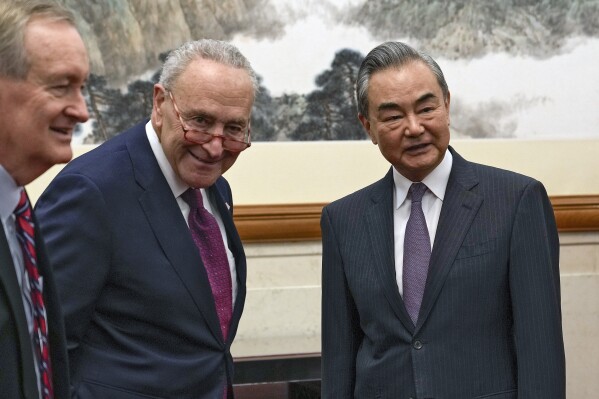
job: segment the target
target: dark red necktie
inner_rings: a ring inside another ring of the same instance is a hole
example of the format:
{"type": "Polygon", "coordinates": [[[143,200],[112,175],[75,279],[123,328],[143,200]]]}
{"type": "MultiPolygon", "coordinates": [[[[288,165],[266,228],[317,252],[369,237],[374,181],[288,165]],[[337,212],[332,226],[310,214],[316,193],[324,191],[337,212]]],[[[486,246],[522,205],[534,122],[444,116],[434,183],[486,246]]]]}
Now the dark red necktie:
{"type": "Polygon", "coordinates": [[[25,267],[29,281],[30,291],[30,297],[33,314],[33,330],[35,346],[39,363],[42,393],[41,394],[42,399],[51,399],[54,397],[52,383],[52,374],[49,350],[47,320],[43,297],[42,288],[37,263],[37,259],[34,239],[35,235],[31,208],[24,189],[22,190],[19,202],[14,212],[16,219],[16,225],[17,237],[22,249],[25,267]]]}
{"type": "MultiPolygon", "coordinates": [[[[190,207],[190,211],[188,219],[189,228],[195,243],[198,249],[208,276],[220,323],[221,330],[225,343],[228,336],[229,325],[232,318],[232,289],[231,274],[224,244],[220,229],[214,216],[204,208],[200,189],[189,189],[181,196],[190,207]]],[[[227,398],[228,392],[227,382],[222,397],[227,398]]]]}

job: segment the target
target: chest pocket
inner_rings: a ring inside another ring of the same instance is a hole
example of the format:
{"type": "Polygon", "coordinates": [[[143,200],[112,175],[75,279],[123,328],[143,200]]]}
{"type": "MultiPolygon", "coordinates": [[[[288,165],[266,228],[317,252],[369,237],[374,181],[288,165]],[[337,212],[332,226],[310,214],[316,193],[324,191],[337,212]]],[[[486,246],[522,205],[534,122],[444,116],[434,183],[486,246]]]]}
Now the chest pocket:
{"type": "Polygon", "coordinates": [[[484,242],[474,243],[469,244],[467,243],[460,248],[456,257],[456,259],[462,259],[474,257],[479,256],[495,251],[497,248],[497,239],[492,239],[484,242]]]}

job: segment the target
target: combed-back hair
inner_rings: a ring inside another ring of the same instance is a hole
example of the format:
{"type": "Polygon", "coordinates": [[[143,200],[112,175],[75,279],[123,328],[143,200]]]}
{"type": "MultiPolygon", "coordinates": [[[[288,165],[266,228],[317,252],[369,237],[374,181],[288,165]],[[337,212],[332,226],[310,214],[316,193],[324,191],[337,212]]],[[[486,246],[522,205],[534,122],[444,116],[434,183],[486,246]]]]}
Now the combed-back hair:
{"type": "Polygon", "coordinates": [[[258,89],[258,80],[255,72],[246,58],[234,45],[223,41],[208,39],[187,42],[178,48],[169,53],[163,65],[159,81],[167,90],[171,90],[177,80],[191,62],[197,59],[205,59],[245,70],[248,74],[251,80],[255,93],[258,89]]]}
{"type": "Polygon", "coordinates": [[[421,62],[428,66],[435,76],[443,94],[445,100],[447,100],[449,91],[442,70],[432,57],[425,53],[417,50],[402,42],[393,42],[389,41],[381,44],[370,51],[361,64],[356,82],[356,96],[358,112],[368,119],[368,88],[371,76],[377,72],[390,68],[400,68],[405,65],[412,62],[421,62]]]}

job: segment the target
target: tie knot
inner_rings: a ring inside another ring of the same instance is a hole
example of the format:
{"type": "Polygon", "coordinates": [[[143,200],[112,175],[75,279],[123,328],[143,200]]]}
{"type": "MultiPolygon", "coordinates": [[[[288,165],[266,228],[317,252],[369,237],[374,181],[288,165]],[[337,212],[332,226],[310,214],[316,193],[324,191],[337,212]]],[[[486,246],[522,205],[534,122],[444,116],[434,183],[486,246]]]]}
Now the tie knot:
{"type": "Polygon", "coordinates": [[[413,183],[409,189],[409,193],[411,197],[412,202],[421,202],[423,196],[427,189],[426,185],[422,183],[413,183]]]}
{"type": "Polygon", "coordinates": [[[181,196],[182,198],[190,207],[193,210],[203,207],[203,201],[201,191],[202,190],[190,188],[184,192],[181,196]]]}
{"type": "Polygon", "coordinates": [[[13,213],[17,216],[25,215],[26,217],[30,208],[29,203],[25,190],[21,190],[20,197],[19,201],[13,213]]]}

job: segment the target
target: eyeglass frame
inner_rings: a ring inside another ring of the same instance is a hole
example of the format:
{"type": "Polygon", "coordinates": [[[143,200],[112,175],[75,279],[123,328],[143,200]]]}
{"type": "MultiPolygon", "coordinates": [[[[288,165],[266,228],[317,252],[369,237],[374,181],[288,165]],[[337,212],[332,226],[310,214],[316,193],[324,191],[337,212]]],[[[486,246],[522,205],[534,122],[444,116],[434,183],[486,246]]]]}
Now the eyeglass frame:
{"type": "Polygon", "coordinates": [[[237,139],[227,136],[223,134],[217,134],[206,131],[202,131],[194,129],[187,128],[185,121],[182,117],[171,90],[165,89],[168,94],[173,105],[173,108],[177,117],[180,121],[181,127],[184,133],[184,139],[192,143],[199,144],[204,144],[208,143],[215,138],[220,138],[224,141],[222,141],[223,148],[227,151],[239,153],[245,150],[251,146],[251,126],[248,122],[247,131],[247,141],[237,139]],[[191,140],[187,137],[188,131],[192,131],[207,135],[211,137],[208,141],[200,142],[195,140],[191,140]],[[247,147],[240,149],[233,149],[225,148],[225,143],[228,141],[245,144],[247,147]]]}

